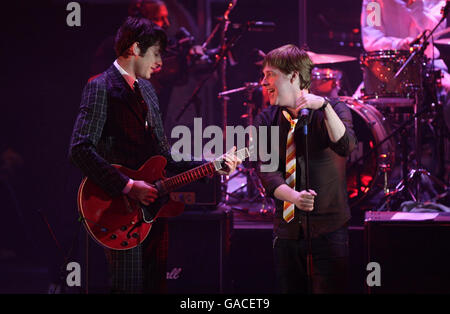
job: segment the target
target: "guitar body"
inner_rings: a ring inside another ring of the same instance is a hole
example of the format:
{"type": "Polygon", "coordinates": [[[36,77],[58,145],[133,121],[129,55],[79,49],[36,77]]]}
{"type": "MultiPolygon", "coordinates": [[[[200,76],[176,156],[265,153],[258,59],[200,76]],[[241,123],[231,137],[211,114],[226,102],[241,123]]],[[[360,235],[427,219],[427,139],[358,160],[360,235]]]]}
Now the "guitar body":
{"type": "MultiPolygon", "coordinates": [[[[170,199],[166,196],[160,197],[153,203],[149,206],[143,206],[137,201],[132,199],[125,195],[112,198],[90,179],[86,178],[81,183],[78,193],[78,210],[88,232],[98,243],[108,248],[116,250],[127,250],[135,247],[144,241],[150,232],[153,222],[159,217],[171,217],[176,216],[182,213],[184,209],[184,204],[170,199]]],[[[114,165],[118,170],[134,180],[141,180],[151,183],[164,179],[164,169],[167,163],[166,159],[161,156],[154,156],[148,160],[140,169],[135,171],[119,165],[114,165]]]]}

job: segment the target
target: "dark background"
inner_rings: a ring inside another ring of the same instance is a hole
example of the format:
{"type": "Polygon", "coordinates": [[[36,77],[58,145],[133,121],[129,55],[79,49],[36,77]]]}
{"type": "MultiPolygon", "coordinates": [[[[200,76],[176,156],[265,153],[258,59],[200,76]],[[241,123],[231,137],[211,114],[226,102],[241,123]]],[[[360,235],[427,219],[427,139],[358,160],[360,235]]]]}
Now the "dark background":
{"type": "MultiPolygon", "coordinates": [[[[0,164],[5,165],[6,160],[12,160],[11,170],[0,180],[1,206],[0,226],[2,237],[0,263],[2,263],[1,292],[45,292],[46,285],[56,277],[56,272],[63,262],[63,254],[80,261],[84,259],[83,251],[85,235],[84,230],[79,228],[76,199],[81,173],[69,163],[67,156],[71,132],[78,110],[82,89],[90,75],[94,52],[103,39],[115,32],[127,15],[127,1],[81,1],[81,27],[70,27],[66,25],[66,6],[69,1],[41,1],[9,1],[2,5],[2,28],[1,52],[2,56],[0,132],[0,164]],[[22,280],[26,282],[29,275],[41,279],[38,288],[35,280],[24,286],[22,280]],[[60,250],[51,235],[49,225],[62,250],[60,250]]],[[[238,65],[228,67],[227,84],[230,89],[242,86],[244,82],[259,81],[260,69],[253,64],[252,51],[255,47],[265,52],[288,43],[303,45],[298,27],[304,23],[299,18],[299,2],[290,0],[241,0],[230,16],[232,22],[239,23],[251,20],[271,21],[276,23],[276,32],[245,33],[232,50],[238,65]]],[[[306,42],[312,51],[359,56],[361,50],[359,33],[361,1],[330,1],[307,1],[306,42]]],[[[228,124],[246,124],[240,117],[246,110],[242,104],[245,99],[242,95],[231,96],[228,111],[228,124]]],[[[339,65],[348,78],[348,90],[352,93],[362,79],[357,61],[339,65]]],[[[221,126],[221,108],[219,100],[212,94],[212,102],[201,106],[210,106],[215,114],[204,118],[221,126]]],[[[197,10],[202,1],[188,0],[179,0],[195,20],[204,18],[197,10]]],[[[226,8],[226,1],[210,1],[210,17],[221,16],[226,8]]],[[[205,28],[199,28],[197,43],[203,43],[205,28]]],[[[221,89],[216,78],[216,91],[221,89]]],[[[95,264],[91,273],[95,277],[95,264]]]]}

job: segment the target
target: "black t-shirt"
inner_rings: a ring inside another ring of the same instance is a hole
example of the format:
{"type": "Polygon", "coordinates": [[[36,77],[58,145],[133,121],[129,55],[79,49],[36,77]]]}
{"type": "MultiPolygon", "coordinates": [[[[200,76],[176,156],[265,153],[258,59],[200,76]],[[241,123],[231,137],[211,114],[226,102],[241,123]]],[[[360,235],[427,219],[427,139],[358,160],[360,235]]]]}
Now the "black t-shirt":
{"type": "MultiPolygon", "coordinates": [[[[344,225],[350,218],[350,213],[348,202],[346,179],[346,159],[357,143],[353,128],[351,112],[345,103],[332,99],[331,105],[345,126],[346,130],[343,136],[335,143],[331,142],[325,124],[323,112],[317,110],[310,112],[307,141],[308,141],[309,187],[317,193],[314,204],[314,210],[309,214],[311,236],[316,237],[336,230],[344,225]]],[[[275,171],[263,172],[260,166],[269,164],[269,162],[259,162],[258,169],[258,174],[269,197],[274,197],[273,193],[277,187],[285,183],[285,167],[287,135],[290,127],[289,123],[282,113],[283,108],[276,106],[271,106],[260,113],[255,119],[254,124],[258,132],[259,126],[279,126],[278,151],[278,166],[275,171]]],[[[280,238],[291,239],[298,239],[301,229],[304,225],[306,212],[296,208],[293,220],[288,223],[282,218],[283,208],[283,201],[275,199],[276,209],[274,220],[274,234],[280,238]]],[[[297,123],[294,135],[296,147],[296,191],[306,190],[305,153],[305,137],[302,123],[297,123]]],[[[272,139],[268,130],[268,146],[270,150],[272,139]]],[[[302,228],[304,233],[307,228],[302,228]]]]}

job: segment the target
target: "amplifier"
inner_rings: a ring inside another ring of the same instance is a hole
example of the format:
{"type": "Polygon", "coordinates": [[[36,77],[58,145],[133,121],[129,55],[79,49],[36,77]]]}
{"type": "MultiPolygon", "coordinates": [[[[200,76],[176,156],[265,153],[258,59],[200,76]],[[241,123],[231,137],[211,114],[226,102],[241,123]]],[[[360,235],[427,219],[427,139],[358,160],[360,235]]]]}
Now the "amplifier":
{"type": "Polygon", "coordinates": [[[167,284],[169,293],[221,293],[229,291],[230,281],[228,271],[229,264],[230,236],[232,228],[232,213],[219,208],[213,211],[188,211],[177,217],[169,218],[169,245],[167,269],[167,284]]]}
{"type": "MultiPolygon", "coordinates": [[[[402,212],[366,212],[364,227],[366,248],[366,265],[371,262],[376,262],[379,266],[379,283],[366,281],[367,293],[450,293],[450,213],[424,213],[402,212]]],[[[368,277],[375,267],[367,270],[368,277]]]]}
{"type": "Polygon", "coordinates": [[[194,182],[176,190],[176,191],[169,193],[172,200],[183,202],[186,206],[186,210],[197,209],[201,206],[206,207],[214,210],[221,200],[221,176],[216,175],[211,178],[205,178],[201,180],[194,182]]]}

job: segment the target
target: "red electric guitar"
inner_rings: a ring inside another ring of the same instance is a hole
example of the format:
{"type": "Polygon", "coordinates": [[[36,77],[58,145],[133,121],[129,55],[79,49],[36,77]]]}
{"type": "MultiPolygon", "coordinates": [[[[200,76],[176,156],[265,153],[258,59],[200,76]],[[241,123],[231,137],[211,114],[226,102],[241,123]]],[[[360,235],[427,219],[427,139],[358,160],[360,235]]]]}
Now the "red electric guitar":
{"type": "MultiPolygon", "coordinates": [[[[98,243],[108,248],[118,250],[125,250],[133,248],[143,242],[149,233],[153,222],[159,217],[173,217],[182,213],[184,209],[184,203],[170,199],[169,193],[182,186],[200,179],[226,167],[223,160],[216,160],[169,178],[164,178],[164,169],[167,163],[166,159],[162,156],[154,156],[147,160],[139,170],[135,171],[119,165],[114,165],[118,170],[134,180],[142,180],[155,185],[158,191],[158,199],[147,207],[139,202],[124,195],[112,198],[90,179],[84,178],[79,188],[78,195],[78,210],[88,232],[98,243]]],[[[242,161],[249,156],[248,148],[243,148],[235,153],[242,161]]]]}

